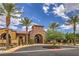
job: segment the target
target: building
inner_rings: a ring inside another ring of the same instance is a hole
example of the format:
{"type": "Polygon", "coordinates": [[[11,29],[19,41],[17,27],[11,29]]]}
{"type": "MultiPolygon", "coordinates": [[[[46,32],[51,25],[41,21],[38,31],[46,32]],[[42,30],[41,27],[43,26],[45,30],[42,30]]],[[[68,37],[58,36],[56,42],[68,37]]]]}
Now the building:
{"type": "MultiPolygon", "coordinates": [[[[43,26],[37,25],[33,25],[32,28],[32,30],[28,32],[28,43],[32,42],[33,43],[37,44],[38,43],[44,43],[45,39],[45,32],[43,28],[43,26]]],[[[9,30],[9,35],[8,33],[9,40],[8,41],[10,45],[22,45],[26,44],[27,39],[26,38],[26,32],[17,32],[10,29],[9,30]]],[[[7,42],[6,37],[6,28],[2,28],[1,30],[0,28],[0,45],[4,45],[5,46],[7,42]]]]}

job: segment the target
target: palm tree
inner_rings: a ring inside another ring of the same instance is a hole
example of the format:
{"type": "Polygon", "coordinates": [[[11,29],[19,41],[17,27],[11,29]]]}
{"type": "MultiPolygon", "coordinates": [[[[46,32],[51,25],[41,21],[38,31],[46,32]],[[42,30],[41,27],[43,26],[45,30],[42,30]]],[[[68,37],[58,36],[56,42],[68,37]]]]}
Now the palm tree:
{"type": "Polygon", "coordinates": [[[16,18],[18,18],[18,16],[16,15],[21,14],[20,9],[15,6],[17,5],[10,3],[2,3],[4,4],[0,4],[0,15],[2,16],[6,16],[6,37],[7,43],[6,44],[8,49],[9,47],[9,39],[8,35],[9,35],[8,31],[10,23],[10,21],[11,17],[16,18]]]}
{"type": "MultiPolygon", "coordinates": [[[[67,25],[72,25],[73,27],[73,32],[75,38],[76,33],[76,26],[79,22],[79,20],[78,16],[73,16],[69,18],[71,19],[67,21],[67,25]]],[[[74,44],[75,46],[76,42],[74,38],[74,44]]]]}
{"type": "Polygon", "coordinates": [[[27,42],[24,42],[28,44],[28,27],[31,25],[32,21],[33,20],[31,20],[26,17],[27,18],[24,18],[20,21],[23,26],[26,26],[26,40],[25,41],[27,42]]]}
{"type": "MultiPolygon", "coordinates": [[[[57,32],[55,31],[59,25],[58,23],[54,22],[52,22],[49,26],[51,30],[52,28],[53,32],[57,32]]],[[[56,39],[52,41],[54,42],[52,43],[56,43],[56,39]]]]}
{"type": "Polygon", "coordinates": [[[58,23],[54,22],[52,22],[49,26],[53,31],[57,29],[56,28],[60,25],[58,23]]]}

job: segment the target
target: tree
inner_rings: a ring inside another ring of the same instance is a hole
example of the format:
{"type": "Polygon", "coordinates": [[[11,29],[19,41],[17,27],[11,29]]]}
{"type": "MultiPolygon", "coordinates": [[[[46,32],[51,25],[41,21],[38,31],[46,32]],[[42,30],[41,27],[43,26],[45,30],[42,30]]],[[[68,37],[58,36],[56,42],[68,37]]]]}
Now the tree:
{"type": "Polygon", "coordinates": [[[64,39],[65,39],[65,37],[64,33],[59,32],[55,31],[53,31],[49,29],[46,34],[46,37],[48,41],[54,41],[53,44],[55,45],[57,40],[61,40],[60,41],[64,39]]]}
{"type": "MultiPolygon", "coordinates": [[[[73,26],[73,30],[74,38],[76,34],[76,26],[79,22],[79,20],[78,16],[73,16],[69,18],[71,19],[67,21],[67,25],[72,25],[73,26]]],[[[76,45],[76,40],[75,42],[76,38],[75,37],[74,39],[74,45],[76,45]]]]}
{"type": "Polygon", "coordinates": [[[27,45],[28,43],[28,28],[32,22],[32,20],[31,20],[26,17],[27,18],[24,18],[20,21],[21,25],[26,26],[26,35],[27,45]]]}
{"type": "Polygon", "coordinates": [[[58,23],[54,22],[53,22],[49,25],[50,29],[54,30],[52,31],[56,30],[56,28],[60,25],[58,23]]]}
{"type": "Polygon", "coordinates": [[[6,16],[6,34],[7,32],[6,36],[7,44],[6,42],[7,46],[8,49],[10,44],[9,45],[9,40],[8,33],[9,35],[8,31],[10,23],[11,16],[13,18],[20,18],[16,15],[19,14],[21,14],[20,9],[15,6],[17,5],[10,3],[2,3],[4,4],[0,4],[0,15],[2,16],[6,16]]]}
{"type": "Polygon", "coordinates": [[[70,41],[69,44],[70,42],[74,44],[74,39],[79,39],[78,34],[75,34],[75,38],[73,33],[67,33],[66,32],[65,37],[67,40],[68,41],[70,41]]]}

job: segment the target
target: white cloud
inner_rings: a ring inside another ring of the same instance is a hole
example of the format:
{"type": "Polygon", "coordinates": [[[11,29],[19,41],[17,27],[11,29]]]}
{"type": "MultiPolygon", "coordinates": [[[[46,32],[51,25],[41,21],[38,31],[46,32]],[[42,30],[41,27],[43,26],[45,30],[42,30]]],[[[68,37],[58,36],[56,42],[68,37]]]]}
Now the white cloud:
{"type": "MultiPolygon", "coordinates": [[[[21,23],[19,21],[22,19],[17,19],[11,18],[10,24],[9,27],[10,29],[17,30],[19,28],[16,26],[14,25],[19,25],[21,23]]],[[[6,20],[5,16],[1,16],[3,17],[0,17],[0,28],[5,28],[6,26],[6,20]]]]}
{"type": "Polygon", "coordinates": [[[44,4],[43,7],[44,13],[48,14],[48,16],[50,12],[51,13],[61,17],[67,20],[70,18],[65,14],[66,10],[65,9],[64,4],[59,5],[58,7],[57,4],[53,3],[54,4],[49,3],[51,4],[44,4]],[[47,11],[50,9],[53,9],[51,11],[47,11]],[[52,6],[54,7],[50,8],[50,5],[52,6]],[[53,6],[53,5],[54,5],[55,6],[53,6]]]}
{"type": "Polygon", "coordinates": [[[72,25],[64,25],[64,24],[59,27],[62,29],[67,29],[65,30],[69,29],[72,29],[72,25]]]}
{"type": "Polygon", "coordinates": [[[11,25],[13,26],[9,26],[10,29],[17,30],[18,28],[18,27],[11,25]]]}
{"type": "Polygon", "coordinates": [[[0,25],[5,25],[5,21],[4,23],[1,19],[0,21],[0,25]]]}
{"type": "Polygon", "coordinates": [[[76,29],[78,32],[79,30],[79,24],[77,24],[76,29]]]}
{"type": "Polygon", "coordinates": [[[79,3],[67,3],[61,4],[58,6],[57,4],[53,3],[54,4],[49,3],[48,5],[47,3],[43,5],[43,8],[44,12],[48,14],[48,13],[52,13],[65,19],[68,20],[70,18],[65,14],[68,13],[75,10],[79,10],[79,3]],[[47,11],[50,9],[50,5],[55,5],[52,7],[52,11],[51,12],[47,11]]]}
{"type": "Polygon", "coordinates": [[[20,20],[20,18],[18,19],[11,18],[11,25],[19,25],[20,23],[21,18],[20,20]]]}
{"type": "Polygon", "coordinates": [[[44,30],[47,31],[46,27],[44,30]]]}
{"type": "Polygon", "coordinates": [[[44,13],[48,13],[49,5],[51,4],[44,4],[43,7],[44,13]]]}
{"type": "MultiPolygon", "coordinates": [[[[26,26],[23,26],[22,29],[22,31],[26,31],[26,26]]],[[[28,31],[31,31],[32,30],[32,26],[29,26],[28,29],[28,31]]]]}
{"type": "MultiPolygon", "coordinates": [[[[20,24],[20,20],[22,20],[20,18],[16,19],[12,18],[10,20],[10,25],[16,25],[20,24]]],[[[0,19],[0,24],[2,25],[6,25],[6,20],[5,16],[2,16],[0,19]]]]}
{"type": "Polygon", "coordinates": [[[49,12],[48,9],[50,9],[50,5],[54,5],[54,3],[47,3],[43,4],[43,9],[45,13],[49,12]]]}
{"type": "Polygon", "coordinates": [[[6,23],[6,21],[4,16],[0,17],[0,25],[6,25],[5,21],[6,23]]]}
{"type": "Polygon", "coordinates": [[[24,12],[24,5],[21,10],[21,12],[24,12]]]}
{"type": "Polygon", "coordinates": [[[52,11],[54,14],[66,19],[70,19],[69,18],[65,13],[65,8],[63,4],[61,4],[61,5],[57,7],[53,7],[52,9],[54,10],[52,11]]]}
{"type": "Polygon", "coordinates": [[[79,3],[65,3],[64,6],[65,8],[67,13],[75,10],[79,10],[79,3]]]}
{"type": "Polygon", "coordinates": [[[39,24],[32,22],[31,26],[34,25],[39,25],[39,24]]]}
{"type": "MultiPolygon", "coordinates": [[[[62,29],[66,29],[64,30],[73,29],[73,26],[71,25],[64,25],[64,24],[59,27],[62,29]]],[[[79,24],[76,25],[76,30],[79,31],[79,24]]]]}
{"type": "MultiPolygon", "coordinates": [[[[0,28],[5,28],[6,26],[6,21],[5,16],[2,16],[0,22],[0,28]]],[[[16,24],[17,24],[17,20],[16,22],[12,17],[11,19],[11,23],[9,27],[10,29],[17,30],[17,27],[13,25],[16,24]]]]}
{"type": "Polygon", "coordinates": [[[0,28],[4,28],[4,26],[0,26],[0,28]]]}

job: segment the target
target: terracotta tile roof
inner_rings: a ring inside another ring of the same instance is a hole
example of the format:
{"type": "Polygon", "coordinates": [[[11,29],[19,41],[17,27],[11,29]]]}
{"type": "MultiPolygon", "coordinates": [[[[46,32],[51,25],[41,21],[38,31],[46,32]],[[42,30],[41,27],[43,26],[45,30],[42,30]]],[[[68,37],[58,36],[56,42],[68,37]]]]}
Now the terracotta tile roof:
{"type": "Polygon", "coordinates": [[[39,25],[32,25],[34,26],[43,27],[45,26],[39,25]]]}
{"type": "Polygon", "coordinates": [[[17,32],[17,34],[26,34],[25,30],[24,32],[17,32]]]}

